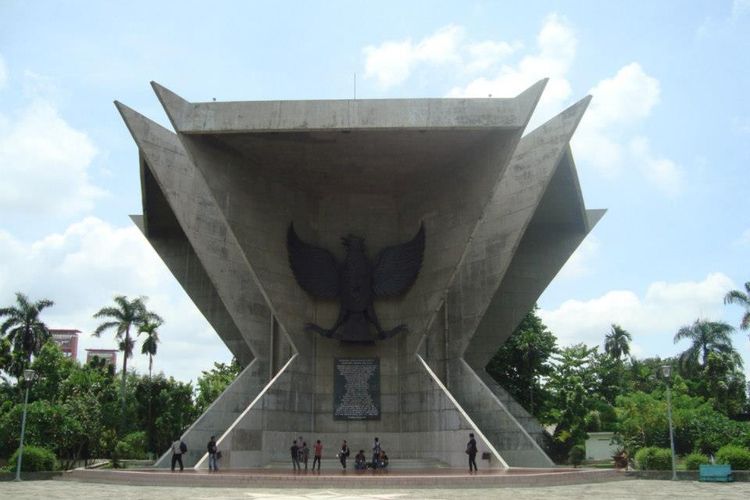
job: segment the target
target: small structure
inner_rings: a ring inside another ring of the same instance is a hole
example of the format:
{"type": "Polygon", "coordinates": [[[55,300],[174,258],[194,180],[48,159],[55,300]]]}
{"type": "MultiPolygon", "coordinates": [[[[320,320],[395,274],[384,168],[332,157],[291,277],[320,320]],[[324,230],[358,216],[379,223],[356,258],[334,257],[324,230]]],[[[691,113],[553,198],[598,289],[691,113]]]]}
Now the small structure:
{"type": "Polygon", "coordinates": [[[65,356],[73,359],[77,359],[78,341],[78,337],[81,332],[76,329],[49,329],[52,339],[60,348],[65,356]]]}
{"type": "Polygon", "coordinates": [[[615,432],[588,432],[589,437],[585,443],[586,460],[592,461],[601,460],[610,460],[618,452],[618,445],[611,443],[615,432]]]}
{"type": "Polygon", "coordinates": [[[117,350],[111,349],[86,349],[87,353],[86,363],[89,363],[92,359],[97,358],[101,359],[105,361],[107,365],[112,366],[116,369],[117,364],[117,350]]]}

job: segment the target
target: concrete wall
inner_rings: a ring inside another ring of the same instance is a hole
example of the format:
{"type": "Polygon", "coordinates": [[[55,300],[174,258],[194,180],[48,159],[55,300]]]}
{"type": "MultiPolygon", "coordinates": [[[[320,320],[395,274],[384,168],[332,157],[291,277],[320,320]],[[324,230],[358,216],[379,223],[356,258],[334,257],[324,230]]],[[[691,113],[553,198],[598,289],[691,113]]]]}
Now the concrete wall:
{"type": "Polygon", "coordinates": [[[368,447],[375,434],[387,443],[390,458],[430,458],[463,467],[468,431],[479,433],[499,466],[505,465],[497,451],[510,457],[511,465],[552,465],[537,446],[539,426],[482,372],[490,354],[502,343],[599,216],[585,211],[567,144],[588,101],[577,104],[522,140],[522,134],[544,87],[544,80],[513,99],[259,102],[255,103],[190,103],[157,84],[153,85],[177,133],[172,133],[117,103],[140,151],[145,215],[135,221],[237,358],[252,365],[187,434],[196,441],[221,429],[224,460],[231,468],[257,466],[286,458],[291,440],[300,435],[332,443],[347,438],[353,450],[368,447]],[[287,262],[286,231],[292,221],[302,240],[329,249],[340,261],[345,254],[339,239],[349,233],[364,236],[371,259],[382,248],[411,239],[422,222],[427,230],[424,262],[416,283],[402,298],[376,301],[375,308],[385,330],[406,322],[411,332],[368,345],[347,344],[303,331],[309,321],[330,328],[338,314],[338,303],[312,298],[298,286],[287,262]],[[367,421],[333,420],[333,360],[337,357],[376,357],[380,359],[381,419],[367,421]]]}

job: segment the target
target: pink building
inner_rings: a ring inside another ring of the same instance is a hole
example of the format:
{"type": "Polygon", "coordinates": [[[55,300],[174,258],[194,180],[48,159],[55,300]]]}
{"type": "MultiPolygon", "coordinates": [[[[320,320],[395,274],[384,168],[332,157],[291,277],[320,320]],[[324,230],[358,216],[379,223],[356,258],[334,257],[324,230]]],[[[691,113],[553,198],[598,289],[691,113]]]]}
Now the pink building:
{"type": "Polygon", "coordinates": [[[78,337],[81,332],[76,329],[51,329],[49,330],[53,340],[60,348],[65,355],[73,359],[77,359],[78,345],[78,337]]]}

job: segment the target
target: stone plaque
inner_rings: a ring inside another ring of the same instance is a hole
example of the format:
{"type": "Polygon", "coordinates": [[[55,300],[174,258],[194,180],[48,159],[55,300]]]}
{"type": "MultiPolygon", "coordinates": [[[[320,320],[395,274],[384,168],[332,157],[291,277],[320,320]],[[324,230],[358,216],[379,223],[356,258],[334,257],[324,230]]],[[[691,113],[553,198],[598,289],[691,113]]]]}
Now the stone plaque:
{"type": "Polygon", "coordinates": [[[334,420],[380,420],[380,381],[379,358],[334,358],[334,420]]]}

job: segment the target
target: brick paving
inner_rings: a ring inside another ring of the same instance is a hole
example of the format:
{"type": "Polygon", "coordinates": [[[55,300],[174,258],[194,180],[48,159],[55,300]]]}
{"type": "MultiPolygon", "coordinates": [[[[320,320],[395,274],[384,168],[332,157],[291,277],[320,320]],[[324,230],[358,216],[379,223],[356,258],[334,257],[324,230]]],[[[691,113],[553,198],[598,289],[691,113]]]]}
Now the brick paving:
{"type": "Polygon", "coordinates": [[[750,499],[750,483],[701,483],[690,481],[627,480],[602,483],[536,487],[509,488],[409,489],[389,489],[385,490],[340,488],[315,489],[305,488],[259,488],[187,487],[176,490],[172,487],[99,484],[70,481],[51,480],[47,481],[0,482],[0,499],[19,500],[56,500],[67,499],[90,500],[104,499],[113,500],[130,500],[179,498],[187,500],[214,500],[218,499],[267,500],[295,499],[312,500],[343,500],[347,499],[368,500],[443,500],[509,498],[514,500],[533,499],[555,500],[576,498],[617,500],[624,499],[666,499],[670,498],[723,499],[750,499]]]}

